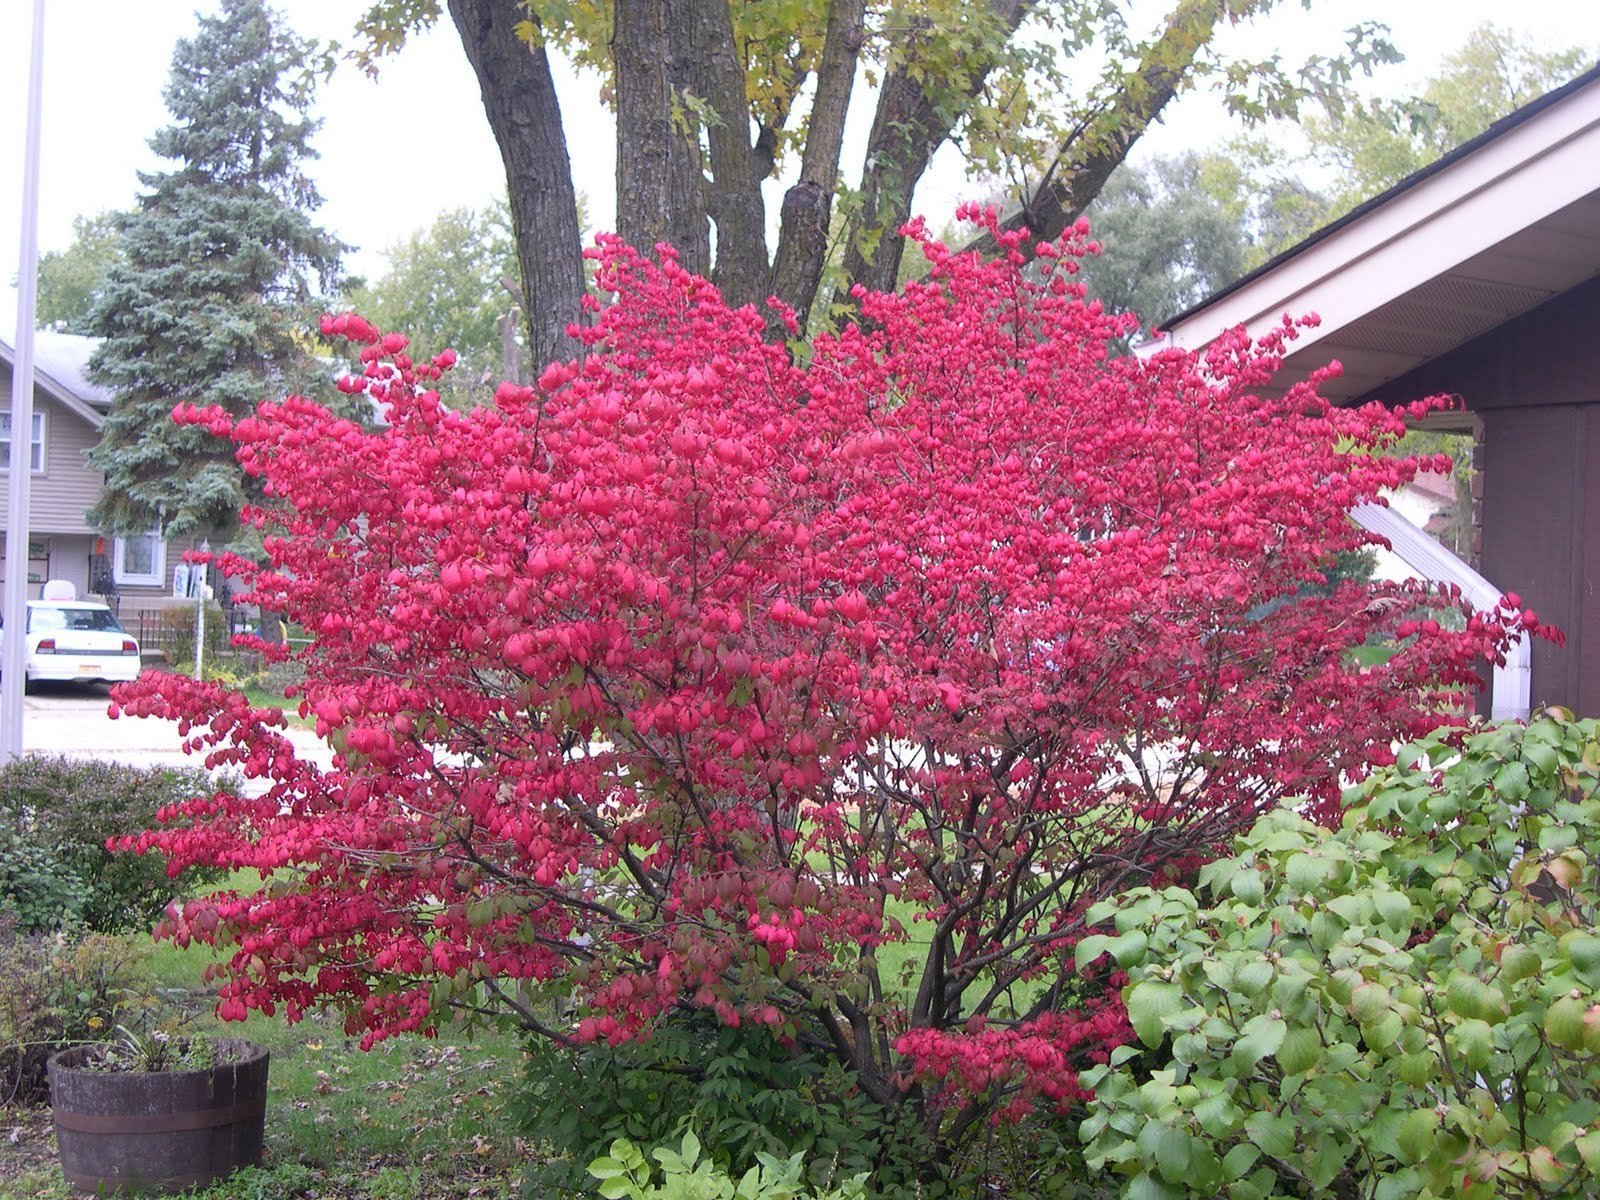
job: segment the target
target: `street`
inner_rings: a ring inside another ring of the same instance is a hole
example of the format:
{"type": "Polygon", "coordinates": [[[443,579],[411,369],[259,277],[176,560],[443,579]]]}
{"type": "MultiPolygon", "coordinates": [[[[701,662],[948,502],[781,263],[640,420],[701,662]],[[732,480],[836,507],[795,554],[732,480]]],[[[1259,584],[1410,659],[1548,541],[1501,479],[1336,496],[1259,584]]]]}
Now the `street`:
{"type": "MultiPolygon", "coordinates": [[[[171,766],[199,765],[197,759],[183,753],[176,723],[144,718],[123,718],[113,721],[107,715],[110,686],[89,684],[39,684],[36,692],[24,698],[23,752],[112,760],[140,766],[166,765],[171,766]]],[[[326,767],[331,761],[331,750],[309,730],[292,725],[287,733],[301,756],[326,767]]]]}

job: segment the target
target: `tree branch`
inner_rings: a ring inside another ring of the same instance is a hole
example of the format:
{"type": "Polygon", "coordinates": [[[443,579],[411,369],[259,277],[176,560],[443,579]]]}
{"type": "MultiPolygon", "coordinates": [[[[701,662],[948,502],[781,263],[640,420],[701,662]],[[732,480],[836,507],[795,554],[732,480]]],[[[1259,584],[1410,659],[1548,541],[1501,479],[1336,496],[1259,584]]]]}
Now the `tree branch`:
{"type": "MultiPolygon", "coordinates": [[[[1081,133],[1064,144],[1038,187],[1000,226],[1007,231],[1026,227],[1036,240],[1053,240],[1078,218],[1099,193],[1112,172],[1122,163],[1133,145],[1176,94],[1193,66],[1200,49],[1210,41],[1225,6],[1217,0],[1183,0],[1169,17],[1163,35],[1147,48],[1129,82],[1081,133]],[[1075,158],[1085,140],[1090,149],[1075,158]]],[[[996,237],[985,231],[963,248],[989,255],[999,252],[996,237]]]]}
{"type": "MultiPolygon", "coordinates": [[[[891,70],[884,82],[868,144],[862,179],[862,205],[849,224],[846,240],[845,274],[850,281],[877,291],[891,291],[897,279],[904,241],[896,230],[909,216],[912,196],[936,149],[950,136],[961,113],[981,91],[996,59],[970,64],[965,103],[940,102],[904,69],[891,70]]],[[[1033,0],[989,0],[990,13],[1005,40],[1009,40],[1033,6],[1033,0]]],[[[928,28],[928,18],[914,19],[910,37],[928,28]]]]}

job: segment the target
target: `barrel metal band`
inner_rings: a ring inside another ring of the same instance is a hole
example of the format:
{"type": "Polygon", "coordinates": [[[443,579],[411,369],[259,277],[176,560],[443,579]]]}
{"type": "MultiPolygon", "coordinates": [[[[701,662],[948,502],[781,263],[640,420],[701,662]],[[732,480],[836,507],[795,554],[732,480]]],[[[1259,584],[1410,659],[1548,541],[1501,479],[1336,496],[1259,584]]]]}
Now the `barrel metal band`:
{"type": "Polygon", "coordinates": [[[124,1114],[106,1115],[56,1111],[55,1122],[58,1128],[77,1132],[121,1134],[147,1134],[190,1131],[231,1125],[259,1118],[264,1114],[265,1100],[260,1098],[236,1104],[229,1108],[162,1114],[124,1114]]]}

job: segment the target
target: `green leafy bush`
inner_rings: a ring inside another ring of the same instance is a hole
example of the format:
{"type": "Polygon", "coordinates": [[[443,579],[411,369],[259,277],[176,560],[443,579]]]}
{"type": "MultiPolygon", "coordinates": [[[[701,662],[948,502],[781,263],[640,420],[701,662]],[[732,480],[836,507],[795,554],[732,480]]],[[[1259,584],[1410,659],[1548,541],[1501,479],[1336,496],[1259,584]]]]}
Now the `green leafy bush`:
{"type": "Polygon", "coordinates": [[[47,756],[25,756],[0,767],[0,911],[13,910],[24,933],[78,927],[101,932],[148,930],[172,897],[222,878],[222,871],[190,869],[175,879],[169,878],[162,853],[112,855],[104,848],[107,838],[137,833],[152,826],[159,808],[216,789],[203,770],[135,767],[112,763],[47,756]]]}
{"type": "Polygon", "coordinates": [[[591,1161],[587,1172],[599,1181],[598,1194],[608,1200],[865,1200],[865,1176],[858,1176],[828,1190],[812,1190],[807,1181],[803,1152],[783,1159],[758,1151],[756,1163],[736,1179],[702,1154],[701,1144],[693,1132],[686,1133],[678,1150],[661,1146],[650,1154],[660,1165],[661,1179],[640,1150],[626,1138],[613,1142],[609,1154],[591,1161]]]}
{"type": "Polygon", "coordinates": [[[13,826],[0,829],[0,912],[8,912],[21,929],[36,931],[75,926],[91,900],[91,884],[76,870],[60,843],[39,843],[23,828],[13,826]]]}
{"type": "Polygon", "coordinates": [[[76,1044],[101,1040],[120,1023],[150,1005],[153,983],[148,969],[147,948],[128,939],[92,934],[70,944],[62,935],[23,935],[12,916],[0,915],[0,1103],[42,1101],[47,1095],[45,1063],[52,1053],[76,1044]]]}
{"type": "Polygon", "coordinates": [[[1086,937],[1076,951],[1082,964],[1109,952],[1130,974],[1124,1000],[1141,1042],[1171,1054],[1161,1069],[1140,1069],[1138,1048],[1125,1047],[1083,1081],[1096,1093],[1082,1130],[1090,1164],[1117,1171],[1137,1200],[1308,1198],[1479,1200],[1600,1194],[1600,890],[1589,850],[1600,842],[1600,724],[1547,712],[1525,727],[1504,724],[1456,741],[1442,733],[1423,740],[1349,794],[1342,828],[1332,833],[1283,810],[1264,817],[1229,857],[1204,868],[1197,891],[1140,889],[1090,912],[1095,923],[1114,917],[1116,933],[1086,937]]]}
{"type": "Polygon", "coordinates": [[[814,1183],[871,1171],[879,1195],[914,1177],[926,1151],[915,1130],[890,1125],[883,1110],[858,1091],[835,1062],[798,1044],[787,1048],[766,1029],[730,1029],[703,1011],[685,1010],[677,1013],[648,1039],[612,1047],[600,1042],[569,1051],[543,1039],[531,1040],[520,1106],[522,1125],[545,1144],[551,1159],[529,1167],[524,1194],[542,1197],[590,1194],[585,1166],[620,1138],[646,1147],[675,1141],[687,1121],[699,1131],[709,1158],[735,1175],[743,1175],[765,1155],[786,1159],[797,1154],[811,1164],[814,1183]]]}

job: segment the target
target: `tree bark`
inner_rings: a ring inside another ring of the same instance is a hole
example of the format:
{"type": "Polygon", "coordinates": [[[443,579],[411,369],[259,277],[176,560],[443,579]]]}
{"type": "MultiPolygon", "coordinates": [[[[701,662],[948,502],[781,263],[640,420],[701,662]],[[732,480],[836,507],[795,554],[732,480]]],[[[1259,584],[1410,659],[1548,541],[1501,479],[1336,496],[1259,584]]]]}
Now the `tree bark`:
{"type": "Polygon", "coordinates": [[[709,104],[715,115],[707,130],[711,178],[706,187],[706,206],[716,227],[717,252],[713,279],[730,305],[760,304],[767,295],[768,259],[760,185],[764,173],[750,136],[751,122],[744,67],[736,47],[728,0],[692,0],[694,10],[692,63],[695,70],[695,91],[709,104]]]}
{"type": "Polygon", "coordinates": [[[527,16],[521,7],[496,0],[449,0],[448,7],[480,85],[485,108],[506,168],[514,235],[526,302],[524,307],[530,360],[537,364],[577,357],[582,347],[565,333],[568,326],[580,319],[580,302],[585,283],[576,196],[557,96],[544,47],[530,45],[517,36],[513,27],[527,16]]]}
{"type": "Polygon", "coordinates": [[[794,309],[801,331],[805,329],[820,286],[827,255],[833,197],[853,81],[864,36],[865,0],[833,0],[830,7],[799,179],[786,193],[782,205],[779,241],[772,268],[770,292],[794,309]]]}
{"type": "Polygon", "coordinates": [[[616,83],[618,232],[630,243],[645,253],[662,241],[673,245],[684,267],[704,276],[710,273],[710,236],[702,194],[703,172],[698,138],[692,138],[682,122],[693,118],[683,107],[683,95],[693,84],[693,0],[616,0],[612,49],[616,83]],[[680,123],[673,122],[674,108],[680,111],[680,123]]]}
{"type": "MultiPolygon", "coordinates": [[[[896,284],[904,241],[896,230],[909,216],[912,196],[936,149],[949,137],[964,106],[937,103],[914,78],[901,71],[892,71],[884,82],[868,143],[862,180],[862,204],[846,235],[845,277],[872,290],[890,291],[896,284]]],[[[1030,0],[990,0],[990,11],[1008,40],[1032,6],[1030,0]]],[[[980,63],[971,68],[969,97],[979,94],[993,63],[980,63]]]]}

